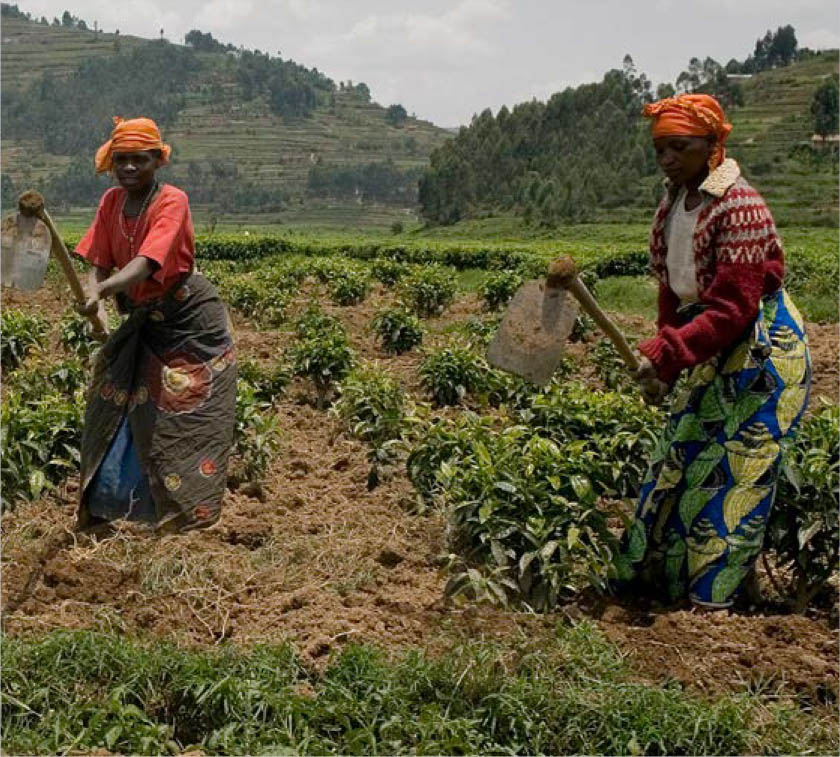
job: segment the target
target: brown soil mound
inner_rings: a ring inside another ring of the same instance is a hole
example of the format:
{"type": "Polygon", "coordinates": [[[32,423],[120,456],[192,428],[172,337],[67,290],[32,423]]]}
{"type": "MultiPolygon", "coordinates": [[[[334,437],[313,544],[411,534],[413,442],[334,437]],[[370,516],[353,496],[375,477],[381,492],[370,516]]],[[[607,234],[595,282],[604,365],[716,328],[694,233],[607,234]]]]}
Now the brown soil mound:
{"type": "Polygon", "coordinates": [[[608,637],[630,652],[630,664],[654,682],[672,678],[686,685],[708,691],[748,689],[767,691],[782,688],[808,697],[815,703],[836,702],[838,689],[837,635],[822,624],[802,616],[750,616],[722,611],[706,613],[696,610],[662,611],[654,613],[640,613],[612,604],[601,616],[600,623],[608,637]]]}

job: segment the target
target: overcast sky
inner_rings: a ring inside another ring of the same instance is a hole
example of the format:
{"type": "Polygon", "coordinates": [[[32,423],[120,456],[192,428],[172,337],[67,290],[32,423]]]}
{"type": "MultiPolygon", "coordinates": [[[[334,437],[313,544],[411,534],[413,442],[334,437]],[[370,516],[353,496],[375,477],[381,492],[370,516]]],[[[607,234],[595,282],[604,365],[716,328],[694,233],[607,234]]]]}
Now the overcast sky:
{"type": "Polygon", "coordinates": [[[562,88],[600,79],[607,69],[620,66],[626,52],[654,82],[673,81],[691,56],[711,56],[723,64],[733,57],[743,60],[766,30],[790,23],[795,27],[800,46],[819,48],[840,46],[840,4],[835,0],[490,0],[123,0],[105,2],[92,0],[19,0],[18,7],[35,15],[60,16],[65,8],[90,24],[95,20],[106,30],[156,38],[161,27],[170,41],[182,43],[184,34],[195,27],[224,41],[269,52],[321,70],[335,80],[366,81],[376,102],[386,105],[399,101],[410,111],[443,127],[467,123],[474,113],[536,97],[542,99],[562,88]]]}

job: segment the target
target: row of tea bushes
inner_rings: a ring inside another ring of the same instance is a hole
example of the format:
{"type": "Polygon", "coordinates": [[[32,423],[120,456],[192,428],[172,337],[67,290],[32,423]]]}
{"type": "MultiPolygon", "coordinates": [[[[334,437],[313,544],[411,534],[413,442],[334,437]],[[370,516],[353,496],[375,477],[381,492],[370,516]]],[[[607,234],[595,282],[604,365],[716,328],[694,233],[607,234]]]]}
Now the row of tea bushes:
{"type": "MultiPolygon", "coordinates": [[[[523,397],[508,409],[508,419],[488,418],[465,412],[454,418],[434,420],[414,444],[407,460],[408,476],[423,499],[444,508],[449,525],[451,578],[448,591],[505,603],[522,603],[544,610],[589,585],[603,591],[614,574],[612,565],[618,544],[614,529],[608,528],[609,517],[627,518],[618,510],[605,510],[605,504],[619,497],[631,504],[640,489],[664,416],[632,395],[593,391],[587,386],[568,381],[523,397]]],[[[840,487],[840,410],[835,404],[810,415],[788,446],[773,513],[765,535],[765,549],[774,553],[780,567],[793,568],[793,586],[779,587],[796,611],[803,611],[818,593],[824,592],[837,568],[839,532],[837,504],[840,487]]]]}

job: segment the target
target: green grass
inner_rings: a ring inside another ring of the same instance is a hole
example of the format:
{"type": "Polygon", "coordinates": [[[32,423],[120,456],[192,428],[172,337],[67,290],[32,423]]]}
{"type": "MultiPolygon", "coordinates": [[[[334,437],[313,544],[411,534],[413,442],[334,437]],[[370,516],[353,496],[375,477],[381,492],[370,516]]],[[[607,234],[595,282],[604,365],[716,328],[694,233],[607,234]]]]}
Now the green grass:
{"type": "Polygon", "coordinates": [[[349,646],[333,657],[322,675],[304,666],[289,646],[187,652],[168,644],[86,632],[54,632],[39,639],[5,638],[2,645],[4,751],[8,753],[59,753],[103,749],[123,753],[172,753],[199,748],[210,754],[461,754],[466,753],[715,754],[837,752],[836,724],[830,713],[819,715],[796,703],[740,693],[705,700],[674,685],[655,686],[636,682],[624,657],[590,624],[558,626],[553,637],[538,644],[523,642],[505,647],[484,642],[465,643],[436,659],[414,650],[391,660],[374,647],[349,646]]]}
{"type": "Polygon", "coordinates": [[[643,316],[649,320],[655,320],[657,313],[657,303],[658,287],[652,277],[629,276],[617,276],[599,280],[596,284],[594,294],[602,308],[608,311],[614,311],[626,314],[643,316]]]}

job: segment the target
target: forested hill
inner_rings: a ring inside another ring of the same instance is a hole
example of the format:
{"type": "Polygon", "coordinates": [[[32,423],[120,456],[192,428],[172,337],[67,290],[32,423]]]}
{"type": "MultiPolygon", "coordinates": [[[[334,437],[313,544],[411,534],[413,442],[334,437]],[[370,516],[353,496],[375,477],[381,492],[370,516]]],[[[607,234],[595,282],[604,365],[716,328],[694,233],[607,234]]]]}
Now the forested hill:
{"type": "Polygon", "coordinates": [[[733,59],[725,68],[711,60],[693,59],[674,85],[661,84],[655,93],[649,78],[636,70],[628,55],[622,69],[609,71],[601,81],[556,93],[546,103],[533,101],[479,115],[454,138],[435,151],[420,184],[421,211],[430,222],[448,224],[463,219],[511,212],[538,226],[591,220],[618,220],[649,214],[662,191],[646,120],[639,115],[645,102],[680,91],[704,91],[716,94],[725,104],[734,127],[728,147],[730,155],[738,159],[745,174],[767,198],[779,223],[836,224],[838,207],[837,182],[837,142],[812,140],[816,130],[830,135],[837,133],[837,51],[796,51],[793,37],[793,50],[784,55],[767,55],[777,39],[794,31],[788,26],[757,41],[756,53],[741,63],[733,59]]]}
{"type": "Polygon", "coordinates": [[[52,206],[91,206],[109,181],[92,173],[93,150],[109,136],[112,115],[147,115],[157,120],[175,151],[166,178],[187,189],[194,204],[222,213],[260,213],[305,205],[416,207],[417,182],[432,150],[452,134],[411,116],[398,103],[386,108],[373,102],[365,83],[336,82],[322,72],[279,57],[233,47],[195,29],[183,45],[104,32],[68,13],[52,21],[26,18],[25,8],[3,4],[2,33],[2,173],[4,205],[22,188],[33,186],[43,191],[52,206]]]}

